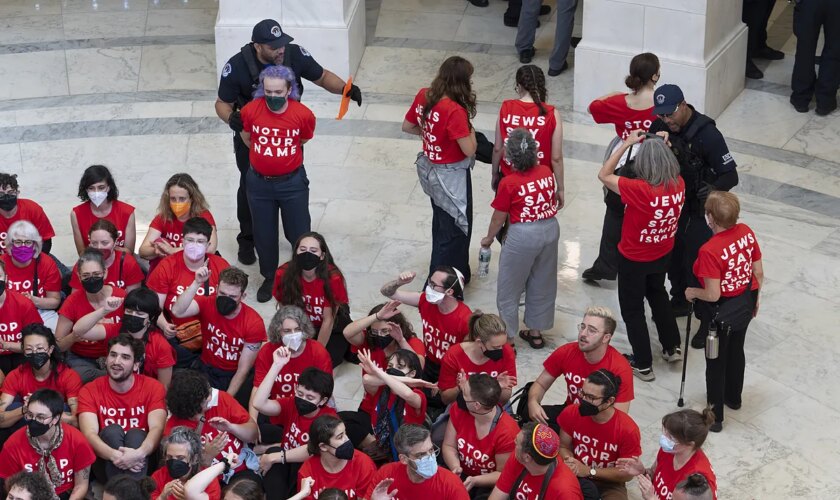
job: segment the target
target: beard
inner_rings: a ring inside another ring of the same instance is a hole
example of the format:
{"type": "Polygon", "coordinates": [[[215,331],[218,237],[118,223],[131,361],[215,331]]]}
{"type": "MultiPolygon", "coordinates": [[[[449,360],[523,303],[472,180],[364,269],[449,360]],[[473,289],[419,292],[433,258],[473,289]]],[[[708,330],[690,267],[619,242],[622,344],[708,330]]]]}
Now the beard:
{"type": "Polygon", "coordinates": [[[125,370],[123,369],[114,374],[113,369],[109,366],[107,370],[108,375],[113,381],[118,383],[123,382],[129,378],[132,374],[132,370],[125,370]]]}

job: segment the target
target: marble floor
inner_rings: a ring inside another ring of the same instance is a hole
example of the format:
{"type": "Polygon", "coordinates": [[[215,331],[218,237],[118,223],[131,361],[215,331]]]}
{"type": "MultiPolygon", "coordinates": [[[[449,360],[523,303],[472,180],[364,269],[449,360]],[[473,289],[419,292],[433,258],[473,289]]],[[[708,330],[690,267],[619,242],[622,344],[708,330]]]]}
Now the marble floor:
{"type": "MultiPolygon", "coordinates": [[[[0,170],[19,174],[21,196],[33,198],[44,206],[58,232],[53,249],[66,263],[74,259],[69,213],[82,169],[99,162],[113,169],[124,200],[136,205],[139,239],[151,220],[162,185],[173,172],[186,171],[197,176],[218,223],[222,254],[234,257],[236,175],[229,132],[212,111],[217,79],[214,58],[216,0],[0,0],[0,170]]],[[[755,229],[763,248],[767,280],[760,314],[750,328],[744,409],[728,412],[723,433],[709,437],[706,447],[719,479],[719,497],[745,499],[836,498],[840,480],[832,471],[840,462],[840,346],[835,328],[840,321],[840,142],[840,112],[826,117],[796,113],[786,100],[795,42],[790,33],[792,7],[779,0],[771,25],[771,45],[784,49],[787,58],[767,65],[765,80],[748,82],[747,87],[717,120],[739,165],[743,220],[755,229]]],[[[483,10],[459,0],[369,0],[368,5],[368,46],[355,80],[364,91],[364,106],[351,108],[344,121],[334,121],[338,100],[308,84],[305,102],[319,117],[316,137],[306,149],[314,228],[324,234],[347,278],[353,311],[358,315],[380,301],[379,286],[402,270],[422,271],[428,262],[431,210],[414,174],[412,160],[420,144],[399,130],[402,117],[418,87],[430,81],[439,63],[450,54],[462,54],[475,64],[479,112],[474,124],[490,136],[501,100],[512,97],[513,75],[519,64],[512,43],[516,31],[500,24],[505,2],[494,0],[483,10]]],[[[549,348],[573,339],[583,308],[593,303],[619,310],[614,282],[593,288],[578,277],[596,256],[603,207],[596,169],[612,132],[571,109],[573,82],[571,71],[549,80],[549,100],[560,107],[564,117],[567,206],[560,214],[561,236],[555,328],[547,335],[549,348]]],[[[642,428],[645,462],[656,452],[660,416],[675,409],[681,368],[655,361],[656,382],[636,384],[637,396],[630,413],[642,428]]],[[[490,214],[489,168],[480,163],[474,174],[477,235],[485,230],[490,214]]],[[[339,408],[353,408],[362,393],[357,367],[343,366],[336,372],[339,408]]],[[[699,409],[704,404],[703,359],[697,350],[688,355],[687,405],[699,409]]],[[[488,279],[477,279],[467,288],[468,305],[493,311],[497,252],[488,279]]],[[[533,380],[549,350],[534,351],[519,345],[519,381],[533,380]]],[[[536,63],[546,69],[554,24],[546,17],[538,34],[536,63]]],[[[621,324],[613,344],[623,351],[629,347],[621,324]]],[[[257,306],[267,319],[274,305],[257,306]]],[[[548,400],[564,398],[561,389],[552,391],[548,400]]]]}

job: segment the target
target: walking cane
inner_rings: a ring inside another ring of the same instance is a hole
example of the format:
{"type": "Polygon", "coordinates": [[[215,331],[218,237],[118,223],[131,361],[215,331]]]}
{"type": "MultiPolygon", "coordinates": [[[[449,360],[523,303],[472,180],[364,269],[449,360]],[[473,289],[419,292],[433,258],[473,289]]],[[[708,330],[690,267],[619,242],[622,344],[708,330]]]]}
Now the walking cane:
{"type": "Polygon", "coordinates": [[[686,376],[687,363],[687,359],[689,351],[689,339],[691,335],[691,320],[693,313],[694,302],[692,301],[690,304],[687,318],[686,329],[685,346],[683,352],[683,362],[680,391],[677,406],[681,408],[684,406],[684,392],[686,376]]]}

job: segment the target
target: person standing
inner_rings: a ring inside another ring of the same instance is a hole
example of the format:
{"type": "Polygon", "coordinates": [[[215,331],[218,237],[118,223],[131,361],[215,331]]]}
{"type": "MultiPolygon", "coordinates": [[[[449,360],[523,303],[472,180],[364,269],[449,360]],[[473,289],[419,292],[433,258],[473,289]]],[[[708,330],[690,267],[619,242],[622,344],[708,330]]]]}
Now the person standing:
{"type": "Polygon", "coordinates": [[[789,101],[799,113],[808,113],[811,98],[816,96],[816,115],[825,116],[837,109],[837,94],[840,83],[840,3],[835,0],[797,0],[794,9],[793,30],[797,40],[794,64],[791,80],[792,93],[789,101]],[[824,33],[824,44],[821,56],[819,74],[815,70],[815,56],[821,29],[824,33]]]}
{"type": "MultiPolygon", "coordinates": [[[[557,76],[568,68],[567,56],[571,45],[572,34],[574,26],[574,17],[577,6],[577,0],[557,0],[556,24],[554,46],[549,59],[548,76],[557,76]]],[[[539,23],[538,17],[541,11],[542,0],[522,0],[522,5],[515,44],[521,63],[525,64],[530,63],[535,53],[534,43],[536,36],[536,30],[539,23]]]]}
{"type": "Polygon", "coordinates": [[[477,146],[476,133],[470,120],[476,116],[476,98],[471,81],[474,69],[469,61],[459,56],[451,56],[442,63],[435,78],[429,87],[420,89],[405,116],[401,131],[422,137],[423,151],[417,154],[416,166],[419,179],[425,193],[430,197],[433,211],[432,226],[432,252],[429,267],[430,276],[438,266],[444,265],[458,268],[463,273],[466,283],[470,282],[469,248],[472,229],[472,189],[471,170],[474,164],[477,146]]]}
{"type": "Polygon", "coordinates": [[[742,20],[748,27],[747,59],[746,66],[746,77],[753,79],[763,79],[763,72],[754,64],[753,59],[781,60],[785,57],[783,52],[770,48],[767,44],[767,26],[776,0],[744,0],[742,11],[742,20]]]}
{"type": "MultiPolygon", "coordinates": [[[[250,167],[249,149],[240,136],[243,126],[240,112],[245,105],[251,101],[258,86],[260,72],[270,65],[284,65],[292,70],[299,93],[303,93],[302,79],[308,80],[334,94],[342,94],[346,83],[332,72],[323,68],[304,47],[291,43],[294,38],[284,32],[276,20],[266,19],[256,24],[252,32],[251,43],[244,45],[239,52],[230,58],[222,70],[215,108],[217,116],[234,131],[233,143],[236,162],[240,175],[237,197],[237,218],[241,229],[237,236],[239,261],[246,265],[256,262],[252,218],[247,196],[246,175],[250,167]]],[[[362,101],[361,90],[354,83],[346,94],[361,107],[362,101]]]]}

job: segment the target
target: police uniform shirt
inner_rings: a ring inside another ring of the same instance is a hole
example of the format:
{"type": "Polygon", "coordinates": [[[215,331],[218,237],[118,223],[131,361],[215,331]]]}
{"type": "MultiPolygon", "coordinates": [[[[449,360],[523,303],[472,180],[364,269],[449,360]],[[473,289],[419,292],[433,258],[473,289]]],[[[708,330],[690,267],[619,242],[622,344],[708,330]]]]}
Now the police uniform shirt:
{"type": "MultiPolygon", "coordinates": [[[[244,57],[240,51],[228,60],[222,71],[218,93],[218,98],[222,101],[228,103],[235,103],[240,102],[239,109],[247,102],[252,101],[253,93],[257,87],[252,78],[244,57]]],[[[312,82],[320,79],[323,74],[324,69],[311,55],[307,50],[295,44],[288,44],[285,49],[283,65],[288,67],[293,71],[301,96],[303,92],[302,77],[312,82]]],[[[268,66],[261,63],[257,57],[253,44],[249,44],[249,49],[253,52],[254,58],[261,70],[268,66]]]]}
{"type": "MultiPolygon", "coordinates": [[[[699,147],[699,152],[705,164],[713,170],[717,176],[735,170],[737,165],[722,135],[713,123],[703,127],[694,137],[691,142],[695,152],[699,147]]],[[[687,130],[700,114],[693,106],[689,105],[693,112],[691,117],[685,125],[681,127],[680,132],[672,132],[662,120],[657,118],[651,126],[648,132],[653,133],[663,131],[668,132],[670,136],[680,137],[681,133],[687,130]]]]}

